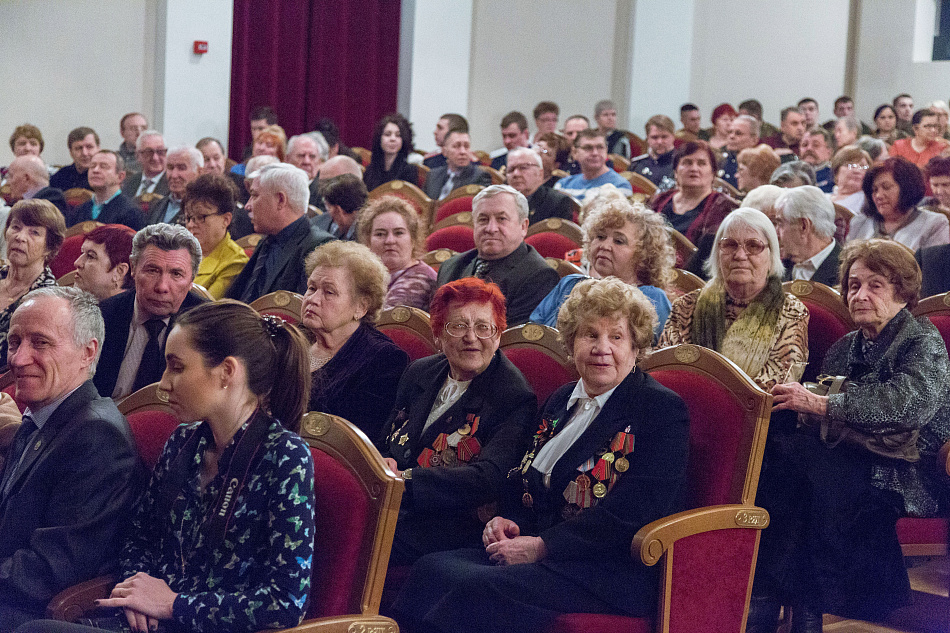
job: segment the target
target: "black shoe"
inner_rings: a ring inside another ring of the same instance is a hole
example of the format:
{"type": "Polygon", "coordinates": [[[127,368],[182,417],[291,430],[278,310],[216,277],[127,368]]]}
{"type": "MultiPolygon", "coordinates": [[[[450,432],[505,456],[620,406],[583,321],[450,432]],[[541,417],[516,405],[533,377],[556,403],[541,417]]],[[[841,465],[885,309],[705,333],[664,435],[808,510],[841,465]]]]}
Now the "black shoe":
{"type": "Polygon", "coordinates": [[[752,596],[750,600],[749,611],[745,633],[775,633],[778,626],[778,618],[781,605],[778,600],[770,596],[752,596]]]}
{"type": "Polygon", "coordinates": [[[822,633],[822,613],[818,610],[813,608],[802,606],[797,606],[792,608],[792,620],[791,633],[822,633]]]}

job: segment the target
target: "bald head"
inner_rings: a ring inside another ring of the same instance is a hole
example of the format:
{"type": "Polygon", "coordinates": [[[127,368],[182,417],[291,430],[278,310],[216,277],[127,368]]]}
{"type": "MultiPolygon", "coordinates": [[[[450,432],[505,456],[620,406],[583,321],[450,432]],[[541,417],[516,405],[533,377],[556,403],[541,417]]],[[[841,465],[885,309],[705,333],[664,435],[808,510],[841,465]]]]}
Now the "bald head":
{"type": "Polygon", "coordinates": [[[362,179],[363,175],[362,169],[358,163],[350,157],[343,155],[338,155],[322,163],[319,169],[318,176],[320,181],[324,181],[334,177],[346,174],[350,174],[358,178],[362,179]]]}
{"type": "Polygon", "coordinates": [[[30,154],[17,157],[13,160],[8,169],[7,179],[10,184],[11,195],[14,200],[20,200],[28,193],[33,193],[49,185],[49,174],[46,166],[42,159],[35,155],[30,154]]]}

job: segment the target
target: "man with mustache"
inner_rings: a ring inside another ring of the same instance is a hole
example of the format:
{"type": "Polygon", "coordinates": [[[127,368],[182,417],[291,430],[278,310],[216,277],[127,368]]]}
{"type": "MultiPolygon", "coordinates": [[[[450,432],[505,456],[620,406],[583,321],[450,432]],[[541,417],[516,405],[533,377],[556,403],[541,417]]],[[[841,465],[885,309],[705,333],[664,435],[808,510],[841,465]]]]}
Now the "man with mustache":
{"type": "Polygon", "coordinates": [[[831,193],[834,187],[834,183],[830,161],[832,154],[832,145],[831,136],[826,129],[816,126],[807,130],[800,143],[801,159],[814,167],[816,174],[816,181],[815,185],[825,193],[831,193]]]}

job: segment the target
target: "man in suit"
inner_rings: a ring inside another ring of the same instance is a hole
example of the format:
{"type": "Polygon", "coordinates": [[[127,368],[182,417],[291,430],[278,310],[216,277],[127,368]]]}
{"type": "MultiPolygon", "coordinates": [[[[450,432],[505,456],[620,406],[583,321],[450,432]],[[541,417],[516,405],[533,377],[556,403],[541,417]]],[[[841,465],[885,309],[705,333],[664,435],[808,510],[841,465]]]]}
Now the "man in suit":
{"type": "Polygon", "coordinates": [[[140,489],[140,466],[130,428],[112,400],[100,397],[91,380],[104,336],[103,318],[93,297],[73,287],[49,287],[33,291],[13,314],[10,327],[8,360],[15,380],[17,401],[27,407],[0,478],[0,630],[11,631],[25,621],[42,618],[47,601],[64,588],[109,571],[115,561],[133,500],[140,489]]]}
{"type": "Polygon", "coordinates": [[[10,186],[11,203],[24,199],[44,199],[53,203],[65,216],[67,212],[66,202],[62,190],[49,186],[49,174],[46,166],[42,159],[35,155],[29,154],[15,158],[11,163],[7,172],[7,180],[10,186]]]}
{"type": "Polygon", "coordinates": [[[543,185],[544,178],[542,161],[540,155],[532,149],[524,148],[514,148],[507,153],[507,164],[508,184],[526,197],[529,208],[529,225],[553,217],[559,217],[566,220],[573,220],[574,204],[568,196],[543,185]]]}
{"type": "Polygon", "coordinates": [[[424,166],[434,169],[446,166],[446,157],[444,153],[443,148],[446,136],[450,130],[459,130],[468,133],[469,129],[467,120],[463,116],[453,113],[446,113],[440,117],[433,132],[435,142],[438,148],[437,150],[425,156],[423,162],[424,166]]]}
{"type": "Polygon", "coordinates": [[[442,149],[446,159],[446,165],[432,170],[427,178],[425,192],[430,198],[440,200],[446,197],[452,190],[465,185],[472,184],[487,186],[491,185],[491,178],[488,173],[480,169],[478,165],[471,162],[470,138],[468,133],[458,130],[450,130],[445,137],[442,149]]]}
{"type": "Polygon", "coordinates": [[[196,179],[204,165],[204,160],[200,151],[194,147],[184,146],[173,149],[168,153],[165,168],[165,177],[167,181],[169,192],[167,196],[153,202],[150,206],[146,224],[168,223],[184,225],[182,201],[187,184],[196,179]]]}
{"type": "Polygon", "coordinates": [[[264,165],[251,185],[250,198],[245,208],[251,213],[255,231],[266,236],[259,244],[250,260],[228,290],[226,297],[249,303],[262,296],[278,290],[286,290],[302,294],[306,291],[307,277],[305,270],[305,257],[318,246],[332,239],[331,235],[312,226],[306,216],[309,193],[306,172],[284,162],[264,165]]]}
{"type": "Polygon", "coordinates": [[[924,298],[950,291],[950,245],[939,245],[918,250],[914,256],[921,269],[922,275],[922,286],[920,296],[924,298]]]}
{"type": "Polygon", "coordinates": [[[528,121],[523,113],[516,111],[512,111],[505,115],[501,122],[501,131],[504,148],[504,151],[493,157],[491,163],[491,167],[498,170],[502,169],[506,165],[506,161],[509,154],[513,149],[528,147],[530,134],[528,127],[528,121]]]}
{"type": "Polygon", "coordinates": [[[72,130],[67,137],[67,145],[74,162],[59,169],[50,179],[50,185],[63,191],[74,188],[88,189],[89,185],[87,177],[90,162],[94,154],[99,151],[100,141],[98,135],[93,129],[86,127],[80,127],[72,130]]]}
{"type": "Polygon", "coordinates": [[[294,136],[289,139],[287,149],[287,162],[305,171],[309,177],[310,195],[309,204],[319,206],[318,175],[321,164],[329,158],[329,146],[321,133],[317,132],[312,132],[294,136]]]}
{"type": "Polygon", "coordinates": [[[838,278],[841,248],[834,239],[835,229],[835,213],[833,205],[821,190],[811,184],[786,190],[776,201],[776,226],[783,259],[789,260],[793,265],[786,268],[785,281],[804,279],[835,287],[838,283],[838,278]]]}
{"type": "MultiPolygon", "coordinates": [[[[760,121],[749,115],[739,115],[732,122],[729,127],[726,145],[719,158],[721,167],[717,175],[734,187],[738,187],[736,176],[738,168],[738,155],[742,150],[755,147],[759,143],[760,121]]],[[[672,167],[672,159],[669,164],[672,167]]],[[[672,168],[670,174],[672,177],[672,168]]]]}
{"type": "Polygon", "coordinates": [[[122,185],[123,193],[130,198],[138,198],[146,193],[152,193],[162,196],[168,195],[169,191],[167,178],[165,173],[167,150],[162,134],[155,130],[146,130],[140,134],[136,142],[136,155],[143,171],[131,174],[127,177],[122,185]]]}
{"type": "Polygon", "coordinates": [[[526,198],[518,191],[507,185],[493,185],[479,192],[473,200],[474,240],[477,248],[453,256],[440,267],[437,279],[437,287],[464,277],[476,277],[497,283],[506,299],[506,314],[509,327],[526,322],[534,309],[558,282],[560,277],[534,248],[523,242],[527,232],[529,210],[526,198]]]}
{"type": "Polygon", "coordinates": [[[106,224],[123,224],[138,231],[144,224],[142,214],[132,200],[121,193],[120,185],[125,177],[124,160],[113,150],[100,150],[92,159],[89,170],[89,182],[94,194],[93,198],[76,208],[67,222],[71,226],[87,220],[93,220],[106,224]]]}
{"type": "Polygon", "coordinates": [[[106,325],[106,337],[103,345],[99,369],[93,381],[103,397],[123,398],[131,393],[160,379],[165,368],[164,345],[178,315],[207,300],[190,291],[201,260],[201,249],[198,240],[181,225],[158,224],[144,227],[134,236],[130,257],[134,288],[104,300],[100,305],[106,325]]]}

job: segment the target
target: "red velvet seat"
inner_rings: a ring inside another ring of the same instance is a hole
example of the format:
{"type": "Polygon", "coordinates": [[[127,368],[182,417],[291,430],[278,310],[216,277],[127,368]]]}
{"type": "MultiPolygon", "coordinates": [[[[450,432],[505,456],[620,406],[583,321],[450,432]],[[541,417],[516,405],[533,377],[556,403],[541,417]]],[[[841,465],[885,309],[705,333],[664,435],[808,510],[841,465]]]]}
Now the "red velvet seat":
{"type": "Polygon", "coordinates": [[[13,376],[12,371],[9,370],[0,375],[0,390],[10,395],[14,399],[21,413],[25,411],[25,405],[16,401],[16,387],[13,376]]]}
{"type": "Polygon", "coordinates": [[[85,234],[76,234],[65,238],[65,239],[59,251],[54,258],[50,261],[49,266],[54,276],[58,278],[71,271],[75,270],[75,262],[81,254],[82,245],[85,240],[85,234]]]}
{"type": "Polygon", "coordinates": [[[444,248],[459,252],[464,252],[475,248],[474,237],[474,232],[471,227],[463,224],[459,224],[435,229],[426,239],[426,250],[431,251],[444,248]]]}
{"type": "Polygon", "coordinates": [[[167,394],[158,390],[158,383],[153,383],[131,394],[118,403],[119,411],[126,416],[135,438],[137,450],[143,461],[150,470],[154,468],[160,457],[165,444],[172,433],[180,424],[167,403],[167,394]]]}
{"type": "Polygon", "coordinates": [[[290,323],[297,324],[301,321],[303,296],[289,291],[280,290],[275,292],[265,295],[251,302],[250,306],[263,315],[272,315],[277,316],[290,323]]]}
{"type": "Polygon", "coordinates": [[[820,372],[823,360],[829,348],[839,339],[856,328],[846,307],[837,291],[820,283],[802,280],[783,283],[783,288],[800,299],[806,306],[809,312],[808,335],[809,359],[802,380],[814,380],[820,372]]]}
{"type": "Polygon", "coordinates": [[[539,408],[554,391],[561,386],[578,378],[574,365],[568,358],[563,346],[558,339],[557,329],[533,323],[529,323],[504,330],[502,334],[500,348],[507,358],[522,372],[537,397],[539,408]]]}
{"type": "Polygon", "coordinates": [[[581,247],[583,243],[583,234],[580,227],[572,222],[558,218],[549,218],[529,226],[525,241],[532,246],[544,257],[563,259],[567,252],[581,247]]]}
{"type": "Polygon", "coordinates": [[[426,357],[437,353],[429,322],[429,315],[424,310],[407,306],[396,306],[381,313],[376,325],[377,329],[394,341],[399,347],[409,355],[411,361],[426,357]]]}
{"type": "Polygon", "coordinates": [[[394,196],[409,203],[417,212],[427,227],[430,221],[433,202],[419,187],[412,183],[400,180],[394,180],[382,184],[369,193],[370,200],[376,200],[384,196],[394,196]]]}
{"type": "Polygon", "coordinates": [[[452,215],[472,211],[472,204],[473,196],[464,196],[451,199],[445,199],[436,209],[433,222],[437,223],[452,215]]]}

